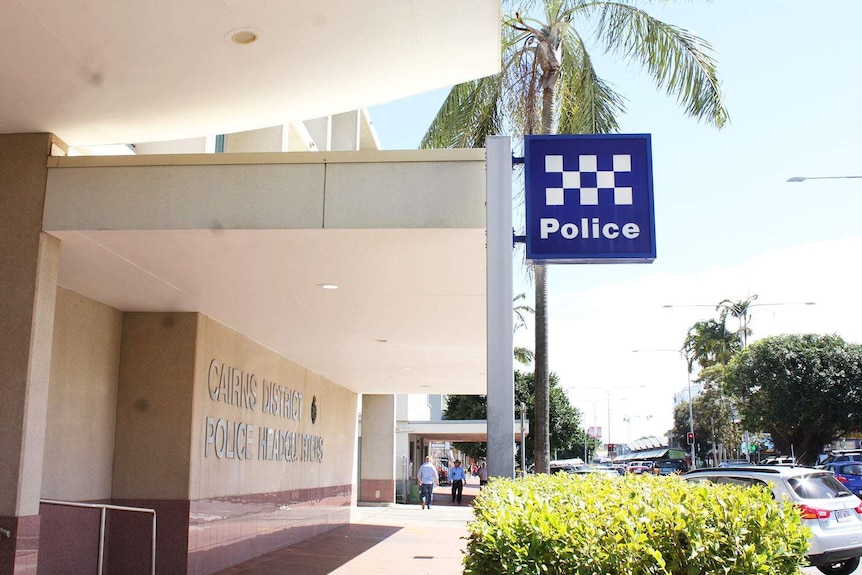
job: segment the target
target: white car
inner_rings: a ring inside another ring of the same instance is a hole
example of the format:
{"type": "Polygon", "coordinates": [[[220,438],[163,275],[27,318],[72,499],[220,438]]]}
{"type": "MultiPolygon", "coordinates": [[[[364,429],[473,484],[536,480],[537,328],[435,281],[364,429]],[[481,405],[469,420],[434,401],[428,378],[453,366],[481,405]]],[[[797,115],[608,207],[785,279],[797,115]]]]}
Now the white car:
{"type": "Polygon", "coordinates": [[[825,470],[796,466],[758,466],[749,465],[737,467],[695,469],[681,476],[688,481],[704,481],[751,486],[769,486],[775,498],[783,497],[793,502],[801,512],[804,524],[810,529],[808,560],[823,573],[837,575],[849,575],[857,569],[862,555],[862,501],[837,480],[831,472],[825,470]]]}

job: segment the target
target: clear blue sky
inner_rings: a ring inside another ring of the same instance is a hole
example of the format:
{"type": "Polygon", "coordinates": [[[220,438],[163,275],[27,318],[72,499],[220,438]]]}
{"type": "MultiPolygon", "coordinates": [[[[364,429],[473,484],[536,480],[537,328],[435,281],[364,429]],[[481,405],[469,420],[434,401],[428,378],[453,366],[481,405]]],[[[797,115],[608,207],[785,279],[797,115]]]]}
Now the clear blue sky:
{"type": "MultiPolygon", "coordinates": [[[[607,431],[607,400],[611,403],[611,439],[615,444],[649,434],[662,435],[672,424],[672,395],[686,388],[685,364],[676,353],[630,353],[634,349],[679,349],[690,324],[716,315],[710,307],[663,308],[663,304],[715,304],[724,299],[739,300],[758,293],[758,304],[815,301],[815,306],[786,305],[753,307],[753,339],[779,333],[837,333],[849,341],[862,343],[862,300],[858,299],[862,254],[862,179],[839,179],[786,183],[788,177],[862,175],[862,65],[858,59],[862,51],[862,2],[851,0],[814,2],[795,0],[727,0],[719,2],[644,3],[645,9],[658,18],[696,32],[714,46],[732,123],[720,132],[684,116],[674,99],[658,92],[645,74],[611,55],[594,52],[598,73],[628,98],[626,115],[620,119],[622,133],[652,133],[658,259],[653,264],[553,266],[549,278],[550,366],[591,425],[594,419],[607,431]]],[[[369,110],[384,149],[414,149],[447,92],[443,89],[369,110]]],[[[519,343],[531,346],[532,331],[518,333],[519,343]]],[[[519,269],[516,290],[530,292],[519,269]]]]}

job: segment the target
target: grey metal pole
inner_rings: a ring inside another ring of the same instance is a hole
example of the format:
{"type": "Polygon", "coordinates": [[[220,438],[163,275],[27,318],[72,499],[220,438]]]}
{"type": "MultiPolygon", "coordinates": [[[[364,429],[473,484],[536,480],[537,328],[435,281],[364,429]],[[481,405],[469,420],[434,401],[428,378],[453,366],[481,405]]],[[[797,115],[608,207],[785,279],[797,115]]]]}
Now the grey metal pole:
{"type": "Polygon", "coordinates": [[[521,465],[521,476],[526,476],[525,440],[525,428],[526,406],[525,402],[520,402],[520,445],[521,455],[520,459],[521,465]]]}
{"type": "Polygon", "coordinates": [[[486,141],[487,174],[486,183],[487,281],[487,457],[489,476],[514,478],[515,448],[513,326],[512,302],[513,298],[513,270],[512,257],[513,239],[512,216],[512,162],[511,139],[506,136],[491,136],[486,141]]]}
{"type": "Polygon", "coordinates": [[[692,402],[691,381],[691,372],[688,365],[687,357],[686,359],[688,390],[689,415],[690,429],[692,440],[691,449],[692,469],[696,469],[697,465],[696,458],[696,437],[694,433],[693,406],[692,402]]]}

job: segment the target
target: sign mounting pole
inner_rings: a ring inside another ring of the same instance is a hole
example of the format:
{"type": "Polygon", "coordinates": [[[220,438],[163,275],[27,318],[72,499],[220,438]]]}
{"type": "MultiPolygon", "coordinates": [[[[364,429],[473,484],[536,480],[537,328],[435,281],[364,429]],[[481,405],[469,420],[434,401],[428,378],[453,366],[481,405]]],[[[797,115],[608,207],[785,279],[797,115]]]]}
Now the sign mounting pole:
{"type": "Polygon", "coordinates": [[[514,478],[515,443],[513,330],[512,319],[513,286],[512,189],[512,162],[511,139],[507,136],[488,137],[486,144],[487,171],[486,186],[486,202],[487,266],[486,270],[487,312],[486,316],[487,336],[487,458],[489,476],[514,478]]]}

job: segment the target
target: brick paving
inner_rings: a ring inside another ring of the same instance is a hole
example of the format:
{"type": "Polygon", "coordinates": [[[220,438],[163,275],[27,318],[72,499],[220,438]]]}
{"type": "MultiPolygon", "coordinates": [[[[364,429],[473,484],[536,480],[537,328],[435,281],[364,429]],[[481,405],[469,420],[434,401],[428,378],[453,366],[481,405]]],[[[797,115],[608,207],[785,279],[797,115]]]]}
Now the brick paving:
{"type": "Polygon", "coordinates": [[[465,485],[461,505],[452,504],[449,486],[435,487],[432,509],[422,509],[419,504],[400,504],[388,506],[355,508],[351,523],[299,543],[220,571],[217,575],[373,575],[379,573],[406,575],[461,575],[463,571],[462,558],[466,544],[467,524],[472,517],[471,503],[479,489],[477,477],[465,485]]]}

